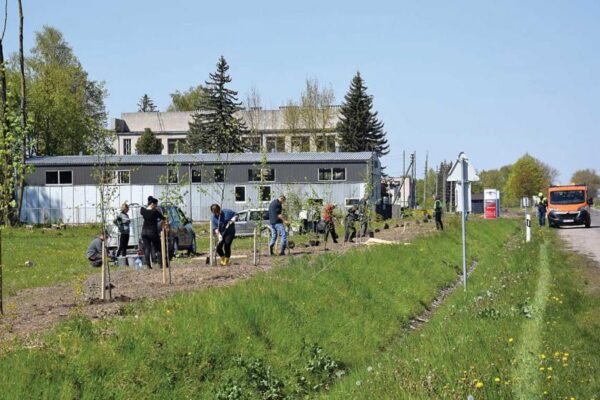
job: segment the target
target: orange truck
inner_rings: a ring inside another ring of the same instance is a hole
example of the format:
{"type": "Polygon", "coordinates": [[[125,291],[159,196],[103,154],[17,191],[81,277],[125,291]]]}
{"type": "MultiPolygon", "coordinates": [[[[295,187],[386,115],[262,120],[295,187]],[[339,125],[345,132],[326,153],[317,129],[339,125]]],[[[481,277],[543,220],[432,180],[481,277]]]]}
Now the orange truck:
{"type": "Polygon", "coordinates": [[[591,225],[591,216],[589,208],[593,203],[592,198],[588,197],[587,185],[578,184],[574,185],[551,186],[548,190],[548,221],[550,227],[558,227],[562,225],[584,225],[588,229],[591,225]]]}

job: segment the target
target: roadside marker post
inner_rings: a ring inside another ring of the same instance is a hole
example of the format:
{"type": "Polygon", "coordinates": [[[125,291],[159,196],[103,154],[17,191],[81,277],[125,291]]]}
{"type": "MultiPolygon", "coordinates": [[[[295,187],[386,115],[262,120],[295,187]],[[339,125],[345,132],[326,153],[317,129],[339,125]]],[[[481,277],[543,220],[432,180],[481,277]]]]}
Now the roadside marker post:
{"type": "Polygon", "coordinates": [[[526,225],[526,242],[530,242],[531,240],[531,215],[528,213],[527,212],[525,217],[526,219],[525,223],[526,225]]]}
{"type": "Polygon", "coordinates": [[[447,181],[456,182],[460,189],[457,187],[458,202],[457,203],[457,211],[461,211],[461,219],[462,249],[463,279],[464,291],[467,292],[467,245],[466,230],[467,216],[471,209],[471,193],[470,182],[480,181],[474,169],[470,164],[468,158],[463,151],[458,156],[457,160],[454,164],[448,176],[447,181]]]}

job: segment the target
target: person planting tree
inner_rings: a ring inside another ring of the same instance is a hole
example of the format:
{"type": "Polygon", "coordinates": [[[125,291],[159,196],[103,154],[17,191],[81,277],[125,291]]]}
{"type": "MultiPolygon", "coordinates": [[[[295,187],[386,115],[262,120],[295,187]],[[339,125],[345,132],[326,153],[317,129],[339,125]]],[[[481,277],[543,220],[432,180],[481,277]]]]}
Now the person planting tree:
{"type": "Polygon", "coordinates": [[[212,213],[211,222],[211,229],[218,238],[218,242],[216,246],[216,251],[220,258],[220,263],[222,266],[226,266],[230,265],[231,250],[231,246],[235,236],[235,223],[237,219],[237,215],[233,210],[227,209],[223,209],[217,204],[212,204],[210,209],[212,213]]]}

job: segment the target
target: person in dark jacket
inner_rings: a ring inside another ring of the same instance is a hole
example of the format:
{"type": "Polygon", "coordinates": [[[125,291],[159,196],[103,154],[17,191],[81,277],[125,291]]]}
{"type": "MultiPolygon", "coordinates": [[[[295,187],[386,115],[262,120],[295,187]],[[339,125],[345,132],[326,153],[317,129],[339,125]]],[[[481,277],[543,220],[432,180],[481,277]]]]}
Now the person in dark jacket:
{"type": "Polygon", "coordinates": [[[359,203],[358,212],[360,222],[360,226],[359,237],[367,237],[369,218],[369,205],[368,201],[369,197],[368,194],[365,194],[359,203]]]}
{"type": "Polygon", "coordinates": [[[90,262],[91,267],[100,267],[102,264],[102,243],[104,240],[104,234],[100,233],[90,244],[86,252],[86,257],[90,262]]]}
{"type": "Polygon", "coordinates": [[[270,202],[268,213],[269,213],[269,221],[271,225],[271,238],[269,244],[269,249],[270,255],[274,255],[274,248],[278,235],[280,238],[280,244],[281,246],[279,255],[285,255],[285,251],[287,244],[287,233],[285,225],[288,223],[283,213],[283,204],[287,198],[283,195],[280,195],[279,197],[270,202]]]}
{"type": "Polygon", "coordinates": [[[543,193],[540,192],[538,196],[539,198],[537,205],[537,209],[539,226],[545,226],[547,209],[548,205],[548,200],[544,197],[543,193]]]}
{"type": "Polygon", "coordinates": [[[353,205],[348,211],[344,219],[344,230],[345,228],[344,242],[353,242],[356,235],[356,227],[355,222],[359,219],[359,215],[357,213],[357,206],[353,205]]]}
{"type": "Polygon", "coordinates": [[[227,209],[223,209],[217,204],[212,204],[210,209],[212,213],[211,222],[211,229],[218,238],[218,242],[216,247],[216,251],[220,258],[220,262],[222,266],[226,266],[230,265],[231,250],[231,246],[235,236],[235,222],[237,219],[237,215],[233,210],[227,209]]]}
{"type": "Polygon", "coordinates": [[[434,211],[436,227],[437,230],[444,230],[444,228],[442,218],[442,213],[443,209],[441,200],[440,200],[439,196],[435,195],[433,196],[434,202],[434,211]]]}
{"type": "Polygon", "coordinates": [[[155,259],[162,260],[160,239],[159,232],[159,223],[165,220],[165,218],[158,208],[158,200],[152,196],[148,196],[148,208],[141,207],[140,212],[143,218],[142,235],[145,262],[148,268],[152,269],[151,260],[151,256],[153,247],[157,254],[155,259]]]}
{"type": "Polygon", "coordinates": [[[128,215],[129,208],[127,203],[123,203],[120,213],[115,220],[115,224],[117,225],[119,232],[119,245],[116,256],[127,256],[127,249],[129,241],[130,233],[130,219],[128,215]]]}

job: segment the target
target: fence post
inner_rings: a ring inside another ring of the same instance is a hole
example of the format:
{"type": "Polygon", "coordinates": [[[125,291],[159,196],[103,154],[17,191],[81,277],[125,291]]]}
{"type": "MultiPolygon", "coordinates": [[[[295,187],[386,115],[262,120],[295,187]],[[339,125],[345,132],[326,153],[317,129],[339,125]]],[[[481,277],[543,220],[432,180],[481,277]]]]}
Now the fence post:
{"type": "Polygon", "coordinates": [[[256,267],[257,263],[257,230],[258,229],[254,228],[253,233],[253,263],[256,267]]]}

